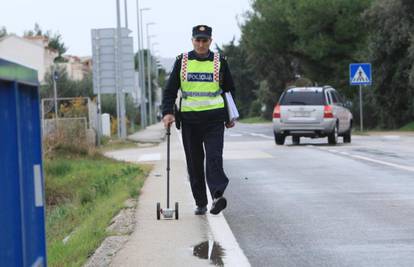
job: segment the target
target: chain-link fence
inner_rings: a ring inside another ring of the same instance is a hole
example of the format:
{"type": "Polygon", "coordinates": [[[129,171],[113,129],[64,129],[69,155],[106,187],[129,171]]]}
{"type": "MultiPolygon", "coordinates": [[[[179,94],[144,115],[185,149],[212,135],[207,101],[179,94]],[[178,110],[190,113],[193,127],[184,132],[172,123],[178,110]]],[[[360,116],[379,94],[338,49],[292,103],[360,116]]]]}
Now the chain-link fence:
{"type": "Polygon", "coordinates": [[[54,101],[52,98],[48,98],[42,99],[42,132],[46,151],[52,149],[57,146],[62,145],[69,147],[88,148],[96,146],[96,135],[98,131],[98,123],[97,104],[86,97],[79,97],[77,98],[60,98],[56,101],[58,102],[57,119],[56,116],[54,101]]]}

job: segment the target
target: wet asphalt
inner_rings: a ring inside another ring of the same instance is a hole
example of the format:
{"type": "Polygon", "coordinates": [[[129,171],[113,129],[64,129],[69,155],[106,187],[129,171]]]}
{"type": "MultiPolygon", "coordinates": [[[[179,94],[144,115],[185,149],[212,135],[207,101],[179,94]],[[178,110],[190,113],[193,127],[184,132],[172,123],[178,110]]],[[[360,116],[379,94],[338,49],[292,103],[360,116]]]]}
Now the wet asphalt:
{"type": "Polygon", "coordinates": [[[252,266],[414,266],[414,137],[393,135],[367,136],[353,136],[352,144],[343,144],[341,137],[338,146],[329,146],[326,139],[315,139],[301,138],[301,145],[292,145],[290,137],[284,146],[275,146],[271,124],[238,124],[236,128],[226,131],[225,138],[224,166],[230,182],[225,195],[228,200],[228,206],[224,213],[225,217],[239,244],[252,266]]]}

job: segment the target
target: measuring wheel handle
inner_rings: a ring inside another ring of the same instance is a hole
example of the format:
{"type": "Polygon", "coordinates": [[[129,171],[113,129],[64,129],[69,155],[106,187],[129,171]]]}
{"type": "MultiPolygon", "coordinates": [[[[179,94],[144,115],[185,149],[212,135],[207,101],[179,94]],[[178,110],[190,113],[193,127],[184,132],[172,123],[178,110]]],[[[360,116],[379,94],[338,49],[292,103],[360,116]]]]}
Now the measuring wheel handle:
{"type": "Polygon", "coordinates": [[[160,220],[161,214],[161,209],[159,201],[157,204],[156,215],[157,213],[157,220],[160,220]]]}
{"type": "Polygon", "coordinates": [[[179,218],[179,205],[177,201],[175,204],[175,219],[178,220],[179,218]]]}

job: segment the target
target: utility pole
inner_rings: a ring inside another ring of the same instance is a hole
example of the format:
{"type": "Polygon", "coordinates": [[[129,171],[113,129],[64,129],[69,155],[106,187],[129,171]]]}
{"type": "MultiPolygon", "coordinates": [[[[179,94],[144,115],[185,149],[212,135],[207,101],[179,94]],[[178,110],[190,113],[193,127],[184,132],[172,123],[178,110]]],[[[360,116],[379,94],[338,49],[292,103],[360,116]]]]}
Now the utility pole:
{"type": "MultiPolygon", "coordinates": [[[[136,0],[137,16],[137,38],[138,46],[137,44],[138,50],[137,54],[138,66],[138,86],[140,90],[140,114],[141,128],[144,129],[145,127],[145,97],[143,89],[142,78],[142,69],[141,52],[142,46],[141,48],[141,43],[140,22],[140,15],[139,0],[136,0]]],[[[137,94],[138,96],[138,91],[137,94]]]]}
{"type": "MultiPolygon", "coordinates": [[[[102,119],[101,100],[101,85],[99,85],[97,89],[98,89],[97,96],[98,94],[97,103],[97,111],[98,121],[97,119],[98,125],[98,129],[97,140],[98,146],[101,146],[102,130],[102,119]]],[[[100,73],[99,68],[100,64],[99,59],[98,57],[97,62],[95,62],[96,66],[98,66],[98,72],[97,70],[98,76],[97,80],[100,81],[100,73]]],[[[99,47],[98,45],[95,46],[99,47]]]]}
{"type": "Polygon", "coordinates": [[[151,37],[155,37],[155,35],[149,35],[149,26],[151,25],[155,25],[155,23],[151,22],[146,24],[147,42],[147,65],[148,85],[148,89],[149,111],[149,125],[152,125],[153,121],[153,117],[152,96],[152,91],[151,66],[152,55],[151,54],[151,48],[150,43],[151,37]]]}
{"type": "Polygon", "coordinates": [[[140,11],[140,32],[141,36],[140,38],[142,51],[141,49],[141,60],[142,64],[141,73],[143,87],[142,87],[144,98],[144,109],[145,119],[144,126],[145,128],[148,124],[147,110],[146,103],[147,100],[146,95],[146,87],[145,68],[145,64],[144,47],[143,24],[143,11],[147,11],[151,9],[149,8],[141,8],[140,11]]]}
{"type": "Polygon", "coordinates": [[[126,138],[126,131],[125,108],[125,96],[123,91],[122,68],[122,40],[121,23],[120,4],[120,0],[117,0],[117,28],[116,56],[117,62],[116,66],[117,72],[117,89],[119,104],[120,121],[119,126],[119,136],[122,140],[126,138]]]}
{"type": "Polygon", "coordinates": [[[148,48],[147,53],[147,65],[148,83],[148,89],[149,113],[149,125],[152,125],[153,123],[153,118],[152,109],[153,111],[152,104],[152,88],[151,69],[151,52],[149,46],[150,38],[148,35],[147,37],[148,48]]]}
{"type": "Polygon", "coordinates": [[[128,17],[127,4],[127,0],[124,0],[124,4],[125,16],[125,28],[128,29],[128,17]]]}
{"type": "Polygon", "coordinates": [[[137,9],[137,24],[138,34],[137,32],[138,40],[138,54],[139,82],[139,86],[141,90],[140,94],[141,98],[141,109],[140,107],[141,113],[141,129],[145,129],[147,122],[146,109],[145,84],[144,58],[143,51],[143,44],[142,21],[142,11],[147,10],[149,10],[149,8],[145,8],[141,9],[139,6],[139,0],[136,1],[137,9]]]}
{"type": "MultiPolygon", "coordinates": [[[[125,21],[125,29],[128,30],[128,6],[127,1],[129,0],[124,0],[124,5],[125,21]]],[[[123,109],[124,118],[126,118],[126,111],[125,104],[124,105],[124,111],[123,109]]],[[[125,139],[126,137],[127,133],[126,124],[126,120],[125,122],[125,139]]],[[[125,96],[122,92],[123,103],[125,103],[125,97],[125,96]]],[[[132,124],[130,125],[134,126],[134,121],[132,118],[132,124]]]]}

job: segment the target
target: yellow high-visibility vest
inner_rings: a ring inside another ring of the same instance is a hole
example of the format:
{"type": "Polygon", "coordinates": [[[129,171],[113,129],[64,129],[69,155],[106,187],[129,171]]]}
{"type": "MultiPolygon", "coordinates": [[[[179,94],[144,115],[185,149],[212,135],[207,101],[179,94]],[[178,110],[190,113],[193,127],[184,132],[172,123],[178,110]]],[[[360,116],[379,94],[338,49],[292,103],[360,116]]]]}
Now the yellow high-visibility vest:
{"type": "Polygon", "coordinates": [[[204,111],[221,108],[224,108],[224,101],[221,95],[222,91],[219,85],[220,56],[218,53],[214,53],[214,61],[206,60],[207,61],[190,60],[188,58],[188,53],[184,53],[182,58],[181,71],[180,75],[182,96],[181,105],[181,112],[204,111]]]}

